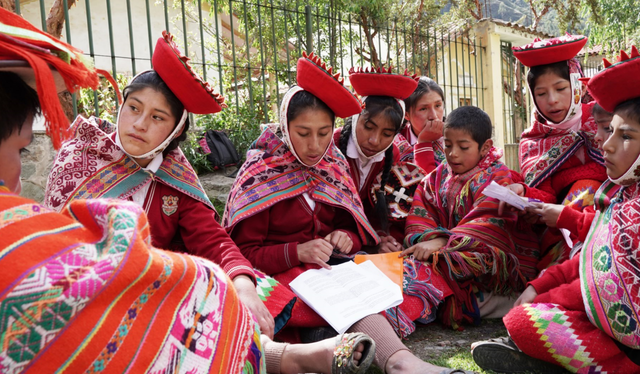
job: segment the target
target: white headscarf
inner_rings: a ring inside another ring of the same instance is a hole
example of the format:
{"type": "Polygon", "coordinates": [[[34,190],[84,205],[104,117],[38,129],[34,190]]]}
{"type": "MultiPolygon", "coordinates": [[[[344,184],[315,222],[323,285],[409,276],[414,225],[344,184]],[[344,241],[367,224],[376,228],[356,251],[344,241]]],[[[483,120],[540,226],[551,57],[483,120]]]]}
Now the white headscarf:
{"type": "MultiPolygon", "coordinates": [[[[184,108],[181,118],[173,131],[162,143],[150,151],[141,155],[134,155],[129,153],[123,146],[120,138],[119,127],[121,118],[120,114],[125,103],[119,107],[116,125],[116,143],[120,146],[124,153],[133,158],[144,159],[152,159],[165,150],[174,139],[180,135],[188,117],[188,112],[184,108]]],[[[132,80],[130,84],[133,84],[137,78],[146,73],[153,71],[154,70],[146,70],[136,75],[132,80]]]]}
{"type": "Polygon", "coordinates": [[[582,96],[582,82],[578,79],[582,77],[581,69],[578,62],[575,58],[567,61],[570,73],[570,89],[572,94],[570,107],[565,117],[561,122],[555,123],[546,117],[539,108],[536,102],[534,92],[534,87],[529,86],[530,93],[537,111],[547,121],[547,125],[563,130],[570,130],[577,131],[581,128],[582,114],[582,106],[581,102],[582,96]]]}
{"type": "Polygon", "coordinates": [[[636,183],[640,180],[640,153],[634,162],[624,174],[620,177],[615,179],[611,179],[613,183],[623,186],[629,186],[636,183]]]}
{"type": "MultiPolygon", "coordinates": [[[[308,167],[313,167],[320,163],[328,151],[331,146],[333,141],[333,137],[331,137],[331,141],[329,142],[322,155],[318,160],[318,161],[311,165],[304,163],[297,153],[297,152],[291,140],[287,115],[289,108],[290,101],[291,101],[295,94],[305,90],[299,86],[294,86],[290,88],[284,96],[281,104],[280,113],[280,128],[283,135],[283,140],[287,145],[298,161],[302,164],[308,167]]],[[[335,122],[333,125],[335,126],[335,122]]]]}

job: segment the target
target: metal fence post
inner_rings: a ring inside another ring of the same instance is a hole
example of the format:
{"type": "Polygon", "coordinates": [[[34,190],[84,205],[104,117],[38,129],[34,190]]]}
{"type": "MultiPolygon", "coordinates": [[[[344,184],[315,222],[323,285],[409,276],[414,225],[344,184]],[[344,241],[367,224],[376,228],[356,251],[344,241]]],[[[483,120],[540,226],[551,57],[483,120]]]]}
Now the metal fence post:
{"type": "Polygon", "coordinates": [[[313,32],[312,19],[311,6],[309,5],[305,5],[305,12],[306,32],[306,36],[307,52],[308,54],[312,52],[313,52],[313,32]]]}

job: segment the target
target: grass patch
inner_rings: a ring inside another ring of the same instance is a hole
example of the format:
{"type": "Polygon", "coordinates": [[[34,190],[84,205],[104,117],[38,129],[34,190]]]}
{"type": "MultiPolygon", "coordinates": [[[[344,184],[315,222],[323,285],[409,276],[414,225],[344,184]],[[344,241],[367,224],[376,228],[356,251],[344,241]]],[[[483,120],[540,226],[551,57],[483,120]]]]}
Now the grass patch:
{"type": "MultiPolygon", "coordinates": [[[[427,361],[437,366],[455,369],[459,369],[473,371],[483,374],[493,374],[496,372],[483,370],[475,364],[471,354],[470,349],[462,348],[458,348],[460,349],[447,352],[433,360],[427,361]]],[[[383,371],[373,364],[368,370],[366,374],[383,374],[383,371]]]]}
{"type": "Polygon", "coordinates": [[[473,359],[470,349],[466,348],[461,348],[454,351],[450,351],[435,359],[428,362],[438,366],[451,368],[452,369],[459,369],[473,371],[480,373],[489,373],[493,374],[493,371],[486,371],[477,366],[473,359]]]}

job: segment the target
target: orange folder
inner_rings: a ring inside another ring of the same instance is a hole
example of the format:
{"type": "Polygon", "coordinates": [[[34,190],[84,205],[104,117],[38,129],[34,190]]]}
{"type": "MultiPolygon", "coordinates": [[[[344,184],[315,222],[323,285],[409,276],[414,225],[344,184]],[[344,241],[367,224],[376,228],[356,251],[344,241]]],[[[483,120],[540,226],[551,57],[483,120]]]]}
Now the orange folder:
{"type": "Polygon", "coordinates": [[[370,260],[386,275],[395,283],[399,285],[402,289],[403,283],[403,258],[398,256],[399,252],[391,252],[391,253],[364,255],[356,255],[353,261],[357,264],[370,260]]]}

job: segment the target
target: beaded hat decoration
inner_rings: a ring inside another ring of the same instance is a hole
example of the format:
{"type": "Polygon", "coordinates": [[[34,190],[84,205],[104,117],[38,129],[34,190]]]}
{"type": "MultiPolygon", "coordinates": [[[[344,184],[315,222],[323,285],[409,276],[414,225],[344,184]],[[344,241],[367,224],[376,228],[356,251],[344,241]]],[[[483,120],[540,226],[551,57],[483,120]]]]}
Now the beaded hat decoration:
{"type": "Polygon", "coordinates": [[[607,59],[603,59],[605,69],[601,71],[591,78],[587,84],[589,91],[593,97],[606,111],[613,112],[616,106],[625,101],[633,98],[640,97],[640,55],[636,47],[632,46],[629,54],[622,50],[615,63],[611,63],[607,59]]]}
{"type": "Polygon", "coordinates": [[[387,96],[402,100],[404,100],[412,94],[418,85],[418,79],[417,75],[409,75],[406,69],[403,74],[394,74],[392,65],[388,69],[382,68],[367,68],[365,69],[352,67],[349,72],[349,79],[355,91],[360,95],[364,97],[369,96],[387,96]]]}
{"type": "Polygon", "coordinates": [[[338,117],[344,118],[360,112],[362,108],[362,103],[351,91],[344,86],[344,78],[340,76],[339,72],[333,72],[333,68],[328,66],[317,56],[313,52],[308,55],[304,51],[302,56],[297,63],[297,82],[298,86],[314,95],[326,104],[335,114],[338,117]]]}
{"type": "Polygon", "coordinates": [[[528,67],[550,64],[571,59],[577,55],[587,42],[588,38],[582,35],[573,35],[567,34],[559,37],[541,40],[540,38],[536,38],[533,42],[523,46],[512,47],[514,56],[524,65],[528,67]]]}
{"type": "Polygon", "coordinates": [[[188,112],[196,114],[211,114],[216,113],[227,107],[224,103],[225,99],[222,95],[215,93],[212,87],[197,74],[189,64],[190,59],[181,52],[170,33],[163,31],[162,36],[158,39],[152,58],[153,68],[181,102],[188,112]]]}

